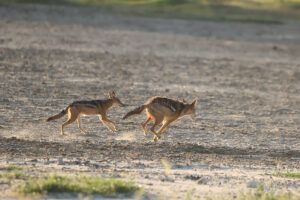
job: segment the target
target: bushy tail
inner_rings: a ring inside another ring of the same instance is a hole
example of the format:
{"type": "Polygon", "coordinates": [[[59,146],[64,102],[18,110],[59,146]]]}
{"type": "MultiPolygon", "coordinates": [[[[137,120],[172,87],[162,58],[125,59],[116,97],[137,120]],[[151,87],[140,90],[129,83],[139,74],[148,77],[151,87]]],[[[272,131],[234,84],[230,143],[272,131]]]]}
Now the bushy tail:
{"type": "Polygon", "coordinates": [[[67,112],[68,108],[67,108],[63,110],[58,114],[54,115],[50,117],[46,120],[47,122],[58,119],[62,117],[67,114],[67,112]]]}
{"type": "Polygon", "coordinates": [[[131,111],[126,114],[123,118],[124,119],[128,118],[130,116],[137,114],[141,114],[146,107],[147,106],[143,105],[139,107],[134,109],[134,110],[131,111]]]}

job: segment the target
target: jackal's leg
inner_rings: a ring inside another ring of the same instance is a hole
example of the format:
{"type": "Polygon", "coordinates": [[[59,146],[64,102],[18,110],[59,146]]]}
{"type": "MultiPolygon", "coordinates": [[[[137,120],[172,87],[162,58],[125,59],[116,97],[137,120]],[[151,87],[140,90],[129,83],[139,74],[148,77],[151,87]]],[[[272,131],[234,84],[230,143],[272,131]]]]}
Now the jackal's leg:
{"type": "Polygon", "coordinates": [[[84,134],[88,134],[88,132],[82,129],[81,124],[81,118],[79,115],[77,119],[78,127],[82,133],[83,132],[84,134]]]}
{"type": "Polygon", "coordinates": [[[163,124],[161,128],[159,129],[157,133],[160,138],[161,133],[162,134],[165,133],[166,130],[168,125],[175,120],[169,120],[164,123],[163,124]]]}
{"type": "Polygon", "coordinates": [[[78,115],[78,114],[77,112],[72,110],[73,109],[69,109],[68,112],[68,120],[62,124],[61,130],[61,134],[64,135],[64,127],[72,123],[77,119],[78,115]]]}
{"type": "Polygon", "coordinates": [[[155,122],[151,128],[150,129],[154,135],[154,139],[153,137],[154,141],[157,141],[159,137],[157,133],[155,131],[155,127],[161,123],[163,119],[161,118],[157,118],[156,117],[155,122]]]}
{"type": "Polygon", "coordinates": [[[118,130],[116,126],[116,123],[112,121],[105,117],[106,118],[103,118],[104,121],[108,123],[111,123],[113,125],[114,129],[115,132],[119,131],[118,130]]]}
{"type": "Polygon", "coordinates": [[[145,135],[147,136],[148,134],[148,132],[146,128],[147,123],[148,123],[153,120],[151,117],[148,117],[146,121],[145,122],[140,125],[142,125],[142,129],[143,129],[145,135]]]}
{"type": "Polygon", "coordinates": [[[107,128],[113,132],[117,132],[118,130],[116,127],[115,123],[112,121],[106,118],[106,116],[99,115],[100,122],[101,120],[103,123],[107,128]],[[109,123],[113,124],[114,128],[114,129],[111,127],[109,123]]]}

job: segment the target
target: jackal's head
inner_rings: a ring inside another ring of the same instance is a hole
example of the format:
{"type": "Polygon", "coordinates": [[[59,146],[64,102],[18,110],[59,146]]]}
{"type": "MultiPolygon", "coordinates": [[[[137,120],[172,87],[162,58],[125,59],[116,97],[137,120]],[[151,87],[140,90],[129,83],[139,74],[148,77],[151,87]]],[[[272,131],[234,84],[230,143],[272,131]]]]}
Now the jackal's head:
{"type": "Polygon", "coordinates": [[[114,91],[110,91],[109,94],[109,99],[111,99],[113,103],[113,106],[119,106],[123,107],[126,105],[122,103],[118,97],[116,97],[116,95],[114,91]]]}
{"type": "Polygon", "coordinates": [[[193,121],[195,120],[195,115],[196,109],[195,105],[197,101],[197,97],[195,100],[194,98],[194,101],[190,104],[185,101],[182,102],[186,105],[185,106],[183,112],[184,115],[186,115],[190,116],[193,121]]]}

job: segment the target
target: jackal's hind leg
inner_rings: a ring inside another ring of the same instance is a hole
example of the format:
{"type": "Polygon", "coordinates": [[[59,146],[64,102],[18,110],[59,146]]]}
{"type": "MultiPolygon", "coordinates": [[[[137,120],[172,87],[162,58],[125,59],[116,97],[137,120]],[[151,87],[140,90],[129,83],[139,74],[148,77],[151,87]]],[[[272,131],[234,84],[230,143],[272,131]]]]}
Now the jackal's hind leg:
{"type": "Polygon", "coordinates": [[[64,135],[64,127],[72,123],[77,119],[78,115],[79,114],[75,111],[72,112],[71,108],[70,110],[69,108],[68,115],[68,120],[62,124],[61,130],[61,134],[64,135]]]}
{"type": "Polygon", "coordinates": [[[147,132],[146,126],[151,120],[152,122],[152,118],[150,117],[148,117],[146,121],[143,123],[141,125],[144,132],[144,135],[147,136],[148,134],[148,130],[147,132]]]}
{"type": "Polygon", "coordinates": [[[89,133],[83,129],[82,130],[81,123],[81,118],[79,115],[77,119],[78,127],[82,133],[87,134],[89,133]]]}

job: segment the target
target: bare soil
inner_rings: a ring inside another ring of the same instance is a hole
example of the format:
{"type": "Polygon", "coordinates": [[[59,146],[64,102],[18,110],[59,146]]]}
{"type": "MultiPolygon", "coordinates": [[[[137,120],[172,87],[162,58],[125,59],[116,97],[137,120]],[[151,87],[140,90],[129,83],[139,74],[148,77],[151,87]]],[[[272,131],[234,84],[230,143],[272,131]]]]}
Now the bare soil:
{"type": "MultiPolygon", "coordinates": [[[[299,191],[300,181],[296,179],[274,177],[267,174],[277,171],[300,172],[300,23],[288,21],[283,25],[194,21],[141,18],[108,14],[94,8],[30,5],[0,5],[0,12],[0,161],[1,165],[17,164],[29,166],[39,171],[55,170],[72,173],[82,172],[106,176],[115,176],[121,178],[128,178],[128,174],[145,189],[145,199],[155,197],[184,199],[190,192],[195,198],[213,194],[233,193],[249,189],[249,181],[257,181],[266,185],[271,185],[278,190],[299,191]],[[146,102],[148,98],[160,95],[190,101],[197,97],[197,114],[195,123],[188,118],[180,119],[172,124],[158,143],[153,142],[151,134],[145,137],[139,125],[145,120],[145,115],[136,116],[124,121],[120,120],[126,112],[146,102]],[[105,99],[110,89],[114,89],[123,103],[128,104],[126,108],[114,108],[109,111],[108,118],[116,122],[119,129],[117,134],[109,132],[96,117],[84,117],[82,125],[90,134],[82,135],[75,123],[66,127],[67,136],[60,136],[60,127],[65,118],[46,124],[45,119],[51,115],[59,112],[69,104],[77,100],[105,99]]],[[[0,189],[2,197],[13,198],[13,187],[0,179],[1,185],[0,189]]]]}

